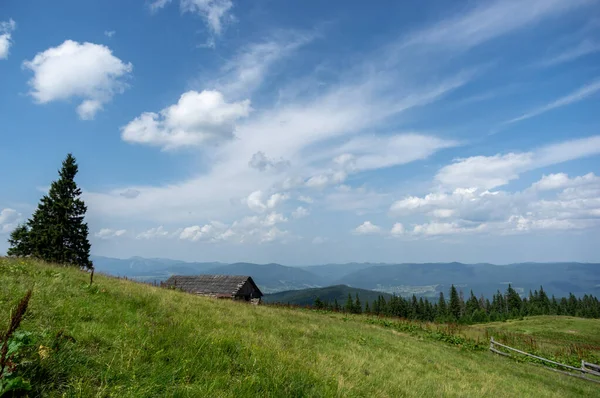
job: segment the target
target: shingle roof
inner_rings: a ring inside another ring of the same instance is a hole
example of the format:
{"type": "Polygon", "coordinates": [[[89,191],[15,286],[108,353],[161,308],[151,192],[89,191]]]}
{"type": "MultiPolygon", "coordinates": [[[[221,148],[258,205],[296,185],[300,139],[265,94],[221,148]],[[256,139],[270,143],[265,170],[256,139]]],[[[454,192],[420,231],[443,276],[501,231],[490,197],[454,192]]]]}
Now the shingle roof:
{"type": "Polygon", "coordinates": [[[180,276],[174,275],[165,281],[166,286],[178,288],[190,293],[201,294],[230,295],[235,295],[244,284],[248,281],[254,286],[262,297],[262,294],[250,276],[225,275],[210,275],[180,276]]]}

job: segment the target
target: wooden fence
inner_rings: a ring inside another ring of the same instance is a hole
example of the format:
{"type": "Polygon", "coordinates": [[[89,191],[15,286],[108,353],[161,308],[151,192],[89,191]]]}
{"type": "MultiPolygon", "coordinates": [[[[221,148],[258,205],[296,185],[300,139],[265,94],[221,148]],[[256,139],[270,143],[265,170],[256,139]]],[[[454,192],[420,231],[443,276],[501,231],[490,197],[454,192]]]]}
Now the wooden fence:
{"type": "Polygon", "coordinates": [[[571,371],[567,371],[551,368],[548,369],[567,375],[576,377],[597,383],[600,383],[600,379],[586,377],[586,375],[600,376],[600,365],[589,363],[583,360],[582,360],[580,368],[575,367],[557,362],[522,351],[508,346],[495,341],[493,337],[491,337],[490,344],[490,351],[505,356],[510,356],[510,354],[499,350],[495,347],[501,347],[508,350],[542,361],[543,363],[547,363],[570,370],[571,371]],[[577,372],[579,373],[572,373],[577,372]]]}

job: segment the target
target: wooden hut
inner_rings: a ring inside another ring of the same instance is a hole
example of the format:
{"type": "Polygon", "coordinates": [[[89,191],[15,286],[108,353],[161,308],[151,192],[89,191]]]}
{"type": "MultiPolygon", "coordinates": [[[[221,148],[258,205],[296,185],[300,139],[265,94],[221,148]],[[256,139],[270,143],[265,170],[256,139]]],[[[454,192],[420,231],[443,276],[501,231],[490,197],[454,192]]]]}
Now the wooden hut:
{"type": "Polygon", "coordinates": [[[209,275],[181,276],[173,275],[163,283],[163,287],[178,289],[192,294],[220,298],[247,301],[255,304],[259,304],[263,294],[250,276],[220,275],[209,275]]]}

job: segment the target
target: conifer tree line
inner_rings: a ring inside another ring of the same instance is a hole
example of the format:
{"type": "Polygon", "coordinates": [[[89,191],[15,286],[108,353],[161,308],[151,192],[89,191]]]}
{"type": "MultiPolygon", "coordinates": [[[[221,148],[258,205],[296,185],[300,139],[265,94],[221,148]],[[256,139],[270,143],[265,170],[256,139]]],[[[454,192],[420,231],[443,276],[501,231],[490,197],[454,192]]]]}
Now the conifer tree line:
{"type": "Polygon", "coordinates": [[[7,252],[8,256],[21,257],[31,257],[55,263],[79,267],[85,269],[92,269],[93,265],[89,258],[91,248],[88,238],[88,227],[84,220],[87,207],[80,197],[82,192],[74,180],[79,169],[75,157],[69,153],[62,164],[58,180],[52,182],[48,193],[42,197],[35,212],[25,223],[18,226],[10,235],[8,240],[10,247],[7,252]]]}
{"type": "Polygon", "coordinates": [[[553,296],[549,297],[542,287],[523,297],[509,284],[507,290],[503,293],[498,291],[493,296],[491,301],[482,296],[478,298],[472,291],[466,300],[453,284],[449,292],[449,301],[441,291],[438,300],[433,302],[424,297],[418,298],[414,295],[410,298],[406,298],[394,295],[388,299],[381,295],[371,303],[366,302],[364,308],[361,304],[358,295],[353,299],[350,293],[344,306],[340,306],[336,300],[332,303],[325,302],[316,297],[314,304],[314,308],[350,313],[365,313],[395,317],[399,317],[412,320],[436,322],[481,323],[499,321],[537,315],[564,315],[588,318],[600,318],[600,301],[595,296],[586,294],[582,297],[577,297],[573,294],[559,299],[553,296]]]}

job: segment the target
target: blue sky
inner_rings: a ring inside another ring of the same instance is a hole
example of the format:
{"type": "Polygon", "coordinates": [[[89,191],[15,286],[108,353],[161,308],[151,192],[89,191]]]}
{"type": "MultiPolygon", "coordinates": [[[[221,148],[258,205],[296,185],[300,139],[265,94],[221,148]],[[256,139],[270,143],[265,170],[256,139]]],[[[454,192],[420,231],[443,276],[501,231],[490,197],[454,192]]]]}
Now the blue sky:
{"type": "Polygon", "coordinates": [[[94,254],[122,257],[135,255],[201,261],[245,261],[293,264],[363,261],[377,262],[448,261],[508,263],[523,261],[600,261],[597,248],[600,225],[600,6],[599,0],[546,0],[470,2],[425,1],[419,2],[309,1],[163,0],[142,2],[58,0],[50,3],[6,0],[0,6],[0,252],[6,251],[9,231],[30,216],[68,151],[77,156],[94,254]]]}

